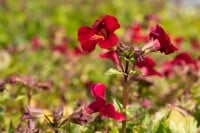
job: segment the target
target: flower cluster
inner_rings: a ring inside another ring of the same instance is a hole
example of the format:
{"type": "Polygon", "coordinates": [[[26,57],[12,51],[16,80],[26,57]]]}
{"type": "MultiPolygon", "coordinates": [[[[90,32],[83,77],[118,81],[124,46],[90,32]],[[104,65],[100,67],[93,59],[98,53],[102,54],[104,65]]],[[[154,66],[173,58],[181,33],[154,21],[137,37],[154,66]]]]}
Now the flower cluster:
{"type": "MultiPolygon", "coordinates": [[[[103,49],[106,49],[107,51],[99,54],[99,58],[106,58],[112,61],[115,65],[118,70],[124,74],[124,78],[127,82],[130,71],[129,65],[132,64],[132,68],[138,67],[145,76],[161,76],[161,74],[157,71],[154,68],[156,64],[150,57],[145,55],[147,53],[160,51],[162,53],[167,54],[171,54],[178,49],[172,44],[171,40],[168,35],[161,26],[157,25],[151,27],[148,34],[142,33],[142,26],[139,24],[135,24],[131,29],[132,34],[131,35],[131,43],[134,43],[134,45],[129,45],[119,42],[118,38],[114,32],[121,27],[117,19],[113,16],[108,15],[104,15],[95,21],[93,25],[89,27],[87,26],[80,27],[78,31],[78,39],[84,52],[89,53],[95,50],[96,45],[103,49]],[[140,48],[136,48],[135,44],[141,42],[145,44],[140,48]]],[[[125,115],[119,112],[117,112],[112,104],[107,102],[105,96],[105,85],[99,83],[94,85],[91,90],[91,93],[95,99],[93,102],[86,107],[86,112],[90,114],[97,112],[104,117],[111,118],[122,121],[126,119],[125,115]]],[[[126,100],[124,100],[123,103],[124,107],[126,107],[126,100]]],[[[128,99],[125,97],[122,99],[128,99]]]]}

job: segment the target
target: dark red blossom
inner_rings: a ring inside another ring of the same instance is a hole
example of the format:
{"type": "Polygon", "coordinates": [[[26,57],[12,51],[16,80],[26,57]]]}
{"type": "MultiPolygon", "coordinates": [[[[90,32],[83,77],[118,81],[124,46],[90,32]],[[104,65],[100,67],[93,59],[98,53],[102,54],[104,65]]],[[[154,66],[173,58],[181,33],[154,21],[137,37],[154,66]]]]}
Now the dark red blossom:
{"type": "Polygon", "coordinates": [[[107,102],[105,98],[105,85],[100,83],[98,83],[94,85],[93,86],[91,90],[91,93],[95,99],[95,101],[94,101],[86,107],[86,111],[90,114],[97,112],[99,112],[100,115],[107,118],[112,118],[116,120],[121,121],[125,120],[125,115],[124,115],[121,113],[116,111],[114,107],[111,103],[107,103],[107,102]]]}
{"type": "Polygon", "coordinates": [[[114,34],[114,31],[120,27],[120,26],[117,20],[114,16],[104,15],[95,21],[93,25],[91,27],[85,26],[79,28],[78,33],[78,39],[81,44],[82,49],[86,52],[92,52],[95,48],[97,44],[102,48],[105,49],[109,49],[116,45],[118,41],[118,37],[114,34]]]}
{"type": "Polygon", "coordinates": [[[189,66],[191,69],[196,70],[198,69],[197,62],[197,61],[192,58],[191,55],[186,52],[183,52],[181,53],[174,58],[173,60],[165,62],[162,66],[163,74],[166,76],[170,76],[168,75],[172,74],[173,71],[176,66],[180,66],[184,67],[189,66]]]}
{"type": "Polygon", "coordinates": [[[109,51],[104,53],[101,53],[99,54],[100,58],[105,58],[109,59],[114,63],[116,67],[121,67],[121,64],[118,56],[116,51],[114,49],[113,51],[109,51]]]}
{"type": "Polygon", "coordinates": [[[157,50],[161,52],[161,53],[165,53],[166,55],[172,53],[178,49],[172,44],[170,39],[168,35],[164,30],[163,28],[158,25],[155,25],[157,26],[153,26],[150,30],[149,37],[150,40],[158,40],[159,44],[160,42],[160,46],[157,50]]]}
{"type": "Polygon", "coordinates": [[[143,74],[143,75],[148,76],[153,76],[153,75],[157,76],[161,76],[161,74],[154,69],[154,68],[156,64],[155,63],[150,57],[146,56],[142,61],[138,61],[136,64],[136,66],[140,69],[143,74]]]}
{"type": "Polygon", "coordinates": [[[132,27],[132,36],[131,36],[133,43],[147,42],[148,40],[148,36],[146,34],[142,33],[142,26],[139,24],[134,24],[132,27]]]}

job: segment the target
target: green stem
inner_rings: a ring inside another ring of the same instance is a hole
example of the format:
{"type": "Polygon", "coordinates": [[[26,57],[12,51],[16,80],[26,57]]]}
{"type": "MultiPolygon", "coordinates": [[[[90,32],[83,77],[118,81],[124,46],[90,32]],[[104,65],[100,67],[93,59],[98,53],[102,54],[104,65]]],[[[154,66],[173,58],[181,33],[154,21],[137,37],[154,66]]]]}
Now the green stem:
{"type": "MultiPolygon", "coordinates": [[[[126,110],[126,108],[128,100],[128,90],[127,85],[128,79],[129,69],[128,71],[129,63],[130,62],[126,61],[126,64],[124,72],[125,72],[123,84],[123,109],[126,110]]],[[[122,122],[122,133],[126,133],[126,120],[125,120],[123,121],[122,122]]]]}

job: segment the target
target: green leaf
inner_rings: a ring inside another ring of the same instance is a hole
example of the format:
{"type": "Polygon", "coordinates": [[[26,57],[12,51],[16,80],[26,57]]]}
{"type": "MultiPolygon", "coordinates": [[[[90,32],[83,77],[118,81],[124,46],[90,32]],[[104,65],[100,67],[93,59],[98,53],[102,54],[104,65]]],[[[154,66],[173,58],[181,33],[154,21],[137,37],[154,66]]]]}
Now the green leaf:
{"type": "Polygon", "coordinates": [[[134,70],[130,70],[129,74],[134,75],[138,73],[138,72],[134,70]]]}
{"type": "Polygon", "coordinates": [[[130,107],[127,109],[127,113],[133,114],[134,113],[140,109],[141,108],[140,104],[134,104],[134,105],[130,107]]]}
{"type": "Polygon", "coordinates": [[[17,102],[24,100],[26,97],[24,95],[21,95],[17,96],[18,97],[14,100],[17,102]]]}
{"type": "Polygon", "coordinates": [[[120,101],[115,97],[112,98],[113,102],[114,105],[117,110],[122,110],[122,105],[120,101]]]}
{"type": "Polygon", "coordinates": [[[137,63],[136,62],[134,57],[132,57],[129,61],[133,64],[137,63]]]}
{"type": "Polygon", "coordinates": [[[8,133],[13,133],[14,131],[14,126],[12,120],[10,120],[9,126],[8,133]]]}
{"type": "Polygon", "coordinates": [[[171,131],[177,133],[175,132],[179,133],[177,132],[184,133],[197,133],[197,122],[194,117],[188,114],[181,114],[183,113],[179,111],[181,110],[174,109],[172,110],[171,110],[170,114],[167,120],[169,127],[171,131]]]}
{"type": "Polygon", "coordinates": [[[168,125],[164,120],[165,119],[162,120],[159,122],[159,126],[158,126],[156,131],[153,131],[153,133],[162,133],[160,132],[165,133],[172,133],[168,125]]]}
{"type": "Polygon", "coordinates": [[[1,114],[4,110],[3,107],[0,106],[0,112],[1,114]]]}
{"type": "Polygon", "coordinates": [[[3,122],[4,119],[2,115],[0,113],[0,122],[3,122]]]}
{"type": "Polygon", "coordinates": [[[104,75],[108,76],[111,75],[123,75],[123,72],[121,72],[113,68],[111,68],[105,72],[104,75]]]}

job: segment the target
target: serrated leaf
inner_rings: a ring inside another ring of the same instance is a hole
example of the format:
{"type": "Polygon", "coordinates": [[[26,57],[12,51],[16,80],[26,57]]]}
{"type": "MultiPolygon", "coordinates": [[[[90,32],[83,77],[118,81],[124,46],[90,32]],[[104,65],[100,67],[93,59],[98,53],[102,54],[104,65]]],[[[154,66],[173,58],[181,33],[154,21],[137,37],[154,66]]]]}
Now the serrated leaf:
{"type": "Polygon", "coordinates": [[[123,75],[123,72],[121,72],[113,68],[111,68],[105,72],[104,75],[108,76],[111,75],[123,75]]]}

